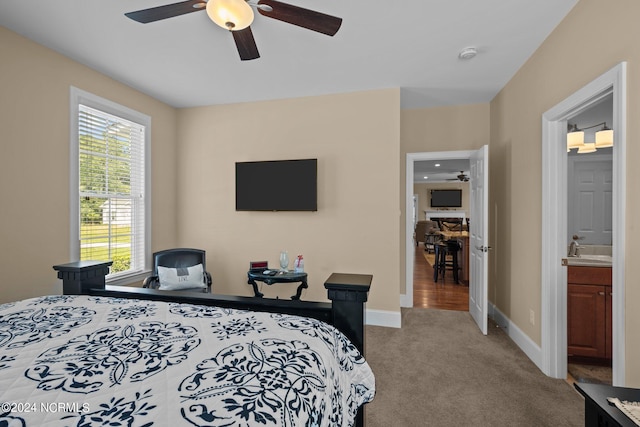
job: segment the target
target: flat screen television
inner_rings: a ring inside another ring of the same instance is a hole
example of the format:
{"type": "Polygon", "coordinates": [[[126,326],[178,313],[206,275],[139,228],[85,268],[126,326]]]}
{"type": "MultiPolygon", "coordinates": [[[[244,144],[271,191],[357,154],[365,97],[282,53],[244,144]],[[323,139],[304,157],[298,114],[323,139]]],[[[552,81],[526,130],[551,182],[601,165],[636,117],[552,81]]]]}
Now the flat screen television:
{"type": "Polygon", "coordinates": [[[458,207],[462,207],[462,190],[458,189],[453,189],[449,190],[431,190],[431,207],[436,208],[458,207]]]}
{"type": "Polygon", "coordinates": [[[296,160],[284,160],[241,162],[236,162],[236,211],[317,211],[317,159],[298,159],[296,160]]]}

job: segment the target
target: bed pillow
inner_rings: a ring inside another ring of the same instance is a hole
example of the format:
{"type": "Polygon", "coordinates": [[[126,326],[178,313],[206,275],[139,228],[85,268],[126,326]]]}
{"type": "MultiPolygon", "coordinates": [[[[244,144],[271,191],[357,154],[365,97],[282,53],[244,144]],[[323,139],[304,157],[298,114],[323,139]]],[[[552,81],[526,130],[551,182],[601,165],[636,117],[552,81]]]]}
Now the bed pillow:
{"type": "Polygon", "coordinates": [[[203,289],[207,286],[204,280],[204,271],[202,263],[197,265],[184,268],[171,268],[159,266],[157,267],[160,286],[159,287],[160,290],[174,290],[197,289],[203,289]]]}

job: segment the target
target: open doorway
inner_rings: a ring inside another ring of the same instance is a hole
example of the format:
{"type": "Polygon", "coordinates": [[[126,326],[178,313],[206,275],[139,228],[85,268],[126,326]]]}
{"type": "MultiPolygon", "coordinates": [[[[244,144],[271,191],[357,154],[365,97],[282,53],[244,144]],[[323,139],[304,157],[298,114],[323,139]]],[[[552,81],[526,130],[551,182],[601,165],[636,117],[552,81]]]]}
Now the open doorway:
{"type": "Polygon", "coordinates": [[[470,213],[471,221],[468,226],[469,244],[469,312],[483,334],[487,335],[488,305],[488,245],[488,195],[489,191],[488,180],[488,144],[477,150],[422,153],[408,153],[406,160],[405,225],[406,283],[405,294],[401,296],[401,307],[413,307],[413,279],[414,257],[410,256],[414,246],[412,222],[412,214],[414,171],[415,162],[423,160],[454,159],[469,159],[470,163],[470,213]]]}
{"type": "Polygon", "coordinates": [[[600,102],[611,93],[613,100],[613,114],[611,128],[615,131],[612,159],[612,288],[612,356],[613,386],[624,386],[625,361],[624,298],[625,243],[626,171],[625,165],[626,139],[626,63],[620,63],[554,107],[543,114],[542,151],[542,209],[543,213],[542,232],[542,360],[542,369],[545,374],[557,378],[567,378],[567,268],[559,262],[567,256],[567,250],[568,162],[566,139],[569,119],[577,116],[600,102]]]}
{"type": "Polygon", "coordinates": [[[583,111],[567,120],[571,131],[568,138],[578,138],[574,142],[580,148],[572,148],[568,154],[567,181],[567,232],[566,241],[571,243],[567,252],[567,324],[568,380],[572,383],[576,381],[612,385],[611,338],[612,306],[611,302],[612,232],[612,196],[613,158],[612,135],[613,131],[609,130],[613,117],[613,94],[609,94],[583,111]]]}
{"type": "Polygon", "coordinates": [[[465,311],[469,311],[469,238],[468,227],[470,219],[470,162],[469,158],[453,159],[438,159],[414,161],[414,177],[413,181],[414,201],[414,253],[409,256],[414,256],[413,275],[413,307],[465,311]],[[441,255],[439,265],[436,269],[437,255],[441,255]]]}
{"type": "Polygon", "coordinates": [[[414,247],[412,216],[414,169],[415,162],[424,160],[469,159],[470,163],[469,181],[471,185],[470,194],[470,202],[469,247],[469,312],[483,334],[487,334],[488,302],[488,277],[487,273],[488,253],[488,193],[488,146],[486,145],[477,150],[422,153],[408,153],[406,159],[405,202],[406,208],[405,225],[406,283],[405,294],[401,295],[401,307],[413,307],[413,277],[414,259],[411,255],[414,247]]]}
{"type": "MultiPolygon", "coordinates": [[[[415,171],[415,165],[419,162],[432,162],[450,160],[462,160],[468,162],[476,151],[463,151],[433,152],[412,153],[408,153],[406,159],[406,178],[405,182],[406,198],[406,211],[405,252],[406,256],[405,269],[406,285],[405,292],[401,297],[401,307],[413,307],[414,303],[414,268],[416,264],[415,259],[418,255],[415,246],[414,234],[413,211],[414,182],[416,178],[415,171]]],[[[420,212],[418,207],[417,217],[421,219],[420,215],[424,215],[424,212],[420,212]]],[[[419,194],[417,205],[420,205],[419,194]]]]}

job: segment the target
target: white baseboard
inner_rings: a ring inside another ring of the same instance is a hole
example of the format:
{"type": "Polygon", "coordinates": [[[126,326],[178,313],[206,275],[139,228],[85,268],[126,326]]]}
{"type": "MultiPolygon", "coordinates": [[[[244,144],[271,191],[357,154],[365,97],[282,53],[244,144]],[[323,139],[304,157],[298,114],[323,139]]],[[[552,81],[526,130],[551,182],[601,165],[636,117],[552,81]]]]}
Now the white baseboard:
{"type": "Polygon", "coordinates": [[[514,342],[532,361],[540,370],[544,372],[542,368],[542,349],[520,329],[503,313],[493,304],[489,303],[490,312],[494,320],[506,333],[514,342]]]}
{"type": "Polygon", "coordinates": [[[365,325],[380,326],[396,328],[401,328],[401,312],[396,312],[381,310],[367,309],[365,313],[365,325]]]}

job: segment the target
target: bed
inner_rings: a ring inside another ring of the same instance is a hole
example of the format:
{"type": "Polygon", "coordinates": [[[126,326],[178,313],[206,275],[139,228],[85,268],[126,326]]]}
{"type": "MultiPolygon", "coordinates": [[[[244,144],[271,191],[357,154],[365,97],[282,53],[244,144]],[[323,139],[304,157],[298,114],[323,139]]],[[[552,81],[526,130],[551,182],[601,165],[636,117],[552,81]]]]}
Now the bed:
{"type": "MultiPolygon", "coordinates": [[[[333,324],[346,321],[334,304],[284,301],[277,303],[250,298],[158,291],[136,288],[101,286],[92,279],[80,292],[46,296],[0,305],[0,425],[14,426],[103,425],[120,426],[182,425],[211,426],[346,426],[363,424],[362,406],[374,398],[376,380],[362,353],[362,344],[351,340],[333,324]],[[299,316],[300,310],[311,316],[299,316]]],[[[338,293],[346,292],[344,285],[339,285],[338,293]]]]}

